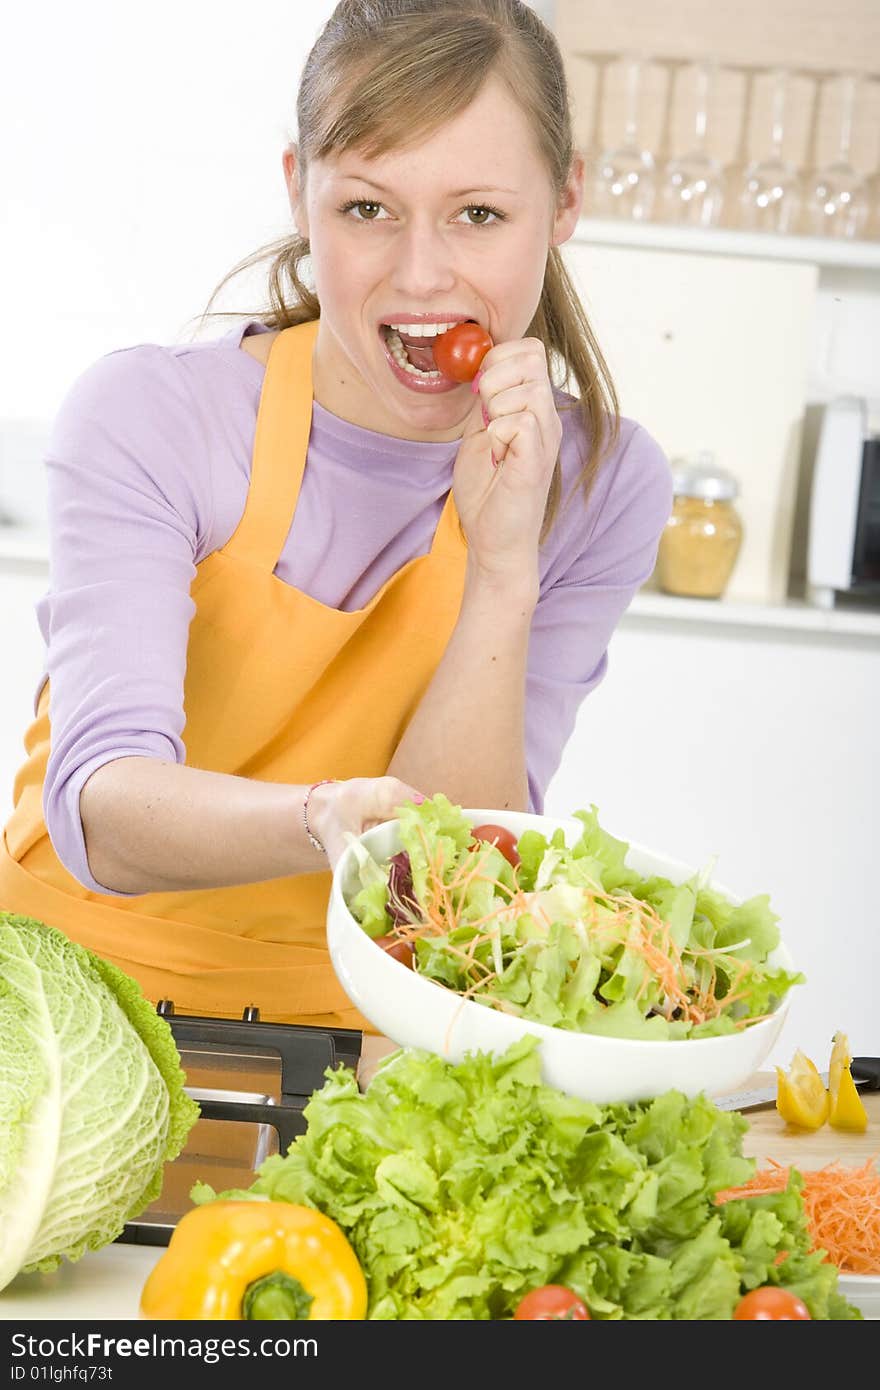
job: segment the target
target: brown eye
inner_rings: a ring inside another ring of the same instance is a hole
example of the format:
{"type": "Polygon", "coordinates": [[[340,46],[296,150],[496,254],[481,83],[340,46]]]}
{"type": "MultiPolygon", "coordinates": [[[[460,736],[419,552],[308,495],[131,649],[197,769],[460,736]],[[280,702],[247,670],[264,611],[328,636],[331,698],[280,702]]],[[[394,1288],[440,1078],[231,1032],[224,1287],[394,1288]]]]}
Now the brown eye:
{"type": "Polygon", "coordinates": [[[481,225],[485,223],[492,214],[490,209],[482,206],[475,206],[465,209],[472,224],[481,225]]]}
{"type": "Polygon", "coordinates": [[[358,211],[362,220],[374,220],[381,209],[381,205],[374,202],[360,202],[354,205],[358,211]]]}

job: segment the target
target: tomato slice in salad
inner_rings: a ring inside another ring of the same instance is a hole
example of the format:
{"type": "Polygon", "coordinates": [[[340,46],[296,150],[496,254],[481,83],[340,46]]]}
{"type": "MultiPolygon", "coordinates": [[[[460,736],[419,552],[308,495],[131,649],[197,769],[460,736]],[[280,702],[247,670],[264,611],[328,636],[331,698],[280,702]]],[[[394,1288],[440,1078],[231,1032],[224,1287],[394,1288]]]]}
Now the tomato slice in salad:
{"type": "Polygon", "coordinates": [[[411,943],[395,936],[393,932],[374,939],[376,944],[394,959],[412,969],[414,965],[414,949],[411,943]]]}
{"type": "Polygon", "coordinates": [[[520,858],[517,848],[517,837],[507,829],[497,824],[488,823],[473,827],[472,835],[475,840],[493,843],[514,868],[520,863],[520,858]]]}
{"type": "Polygon", "coordinates": [[[585,1303],[569,1288],[559,1285],[546,1285],[530,1291],[519,1303],[514,1314],[514,1320],[591,1320],[589,1311],[585,1303]]]}
{"type": "Polygon", "coordinates": [[[811,1320],[811,1316],[804,1302],[788,1290],[775,1286],[763,1286],[750,1291],[740,1300],[733,1314],[734,1320],[811,1320]]]}

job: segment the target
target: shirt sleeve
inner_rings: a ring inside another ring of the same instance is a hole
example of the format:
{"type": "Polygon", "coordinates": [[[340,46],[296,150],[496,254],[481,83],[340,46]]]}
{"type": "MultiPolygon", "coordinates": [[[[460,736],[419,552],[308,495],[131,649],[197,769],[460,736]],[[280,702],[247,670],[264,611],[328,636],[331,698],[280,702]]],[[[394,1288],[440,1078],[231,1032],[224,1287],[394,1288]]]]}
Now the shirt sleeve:
{"type": "Polygon", "coordinates": [[[616,460],[609,462],[605,479],[601,473],[593,487],[599,495],[597,507],[586,511],[586,541],[567,568],[541,594],[531,628],[526,689],[526,754],[530,810],[541,814],[547,786],[558,767],[582,701],[603,679],[608,666],[608,645],[616,625],[635,594],[653,573],[660,536],[670,513],[672,498],[671,471],[661,447],[644,429],[637,425],[616,460]]]}
{"type": "Polygon", "coordinates": [[[86,369],[69,390],[54,421],[46,458],[50,555],[50,590],[37,607],[47,646],[46,670],[50,683],[51,746],[42,798],[48,834],[62,863],[76,879],[91,891],[127,897],[96,882],[89,870],[79,807],[80,792],[87,778],[105,762],[131,755],[185,762],[183,691],[189,626],[195,609],[189,593],[211,496],[209,453],[199,412],[177,358],[161,346],[143,345],[110,353],[86,369]]]}

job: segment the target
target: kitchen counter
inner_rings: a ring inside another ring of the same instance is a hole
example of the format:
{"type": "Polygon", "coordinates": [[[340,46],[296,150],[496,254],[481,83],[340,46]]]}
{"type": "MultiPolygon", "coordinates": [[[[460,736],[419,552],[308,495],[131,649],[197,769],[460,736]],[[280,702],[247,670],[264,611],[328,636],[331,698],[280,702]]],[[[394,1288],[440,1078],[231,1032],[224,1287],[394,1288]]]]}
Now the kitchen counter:
{"type": "MultiPolygon", "coordinates": [[[[137,1319],[140,1293],[147,1276],[162,1254],[164,1248],[116,1243],[87,1255],[75,1264],[66,1264],[50,1275],[21,1275],[0,1294],[0,1320],[23,1322],[38,1320],[98,1321],[137,1319]]],[[[763,1165],[770,1156],[783,1163],[796,1163],[806,1168],[818,1167],[836,1160],[856,1167],[880,1153],[880,1092],[863,1097],[871,1120],[866,1134],[851,1134],[825,1127],[816,1134],[784,1128],[773,1107],[749,1113],[750,1127],[744,1138],[744,1151],[763,1165]]],[[[749,1086],[765,1084],[773,1075],[762,1074],[749,1081],[749,1086]]],[[[384,1040],[377,1039],[372,1046],[379,1051],[384,1040]]]]}
{"type": "Polygon", "coordinates": [[[51,1274],[19,1275],[0,1295],[0,1320],[19,1322],[54,1320],[97,1322],[137,1319],[140,1292],[150,1271],[164,1252],[164,1248],[114,1243],[97,1252],[91,1252],[73,1264],[65,1263],[51,1274]]]}

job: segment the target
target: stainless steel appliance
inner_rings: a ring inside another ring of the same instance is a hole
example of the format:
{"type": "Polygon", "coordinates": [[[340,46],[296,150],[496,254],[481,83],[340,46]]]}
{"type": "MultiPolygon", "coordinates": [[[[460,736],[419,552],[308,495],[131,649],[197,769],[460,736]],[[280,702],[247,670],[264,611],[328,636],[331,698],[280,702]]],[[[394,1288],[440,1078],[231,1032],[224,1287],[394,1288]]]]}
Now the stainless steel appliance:
{"type": "Polygon", "coordinates": [[[825,408],[819,434],[811,491],[807,561],[808,597],[819,606],[833,608],[839,594],[861,596],[880,603],[880,401],[859,397],[844,397],[833,400],[825,408]]]}
{"type": "Polygon", "coordinates": [[[303,1111],[312,1093],[324,1085],[326,1069],[345,1065],[357,1070],[363,1037],[360,1031],[261,1022],[256,1007],[245,1008],[241,1021],[174,1014],[173,1001],[163,1000],[156,1007],[172,1028],[186,1078],[186,1090],[198,1102],[201,1112],[178,1159],[166,1166],[162,1191],[158,1199],[138,1217],[125,1225],[120,1242],[167,1246],[177,1221],[193,1204],[188,1193],[197,1181],[207,1181],[216,1191],[250,1186],[261,1162],[272,1153],[285,1152],[296,1136],[306,1131],[303,1111]]]}

